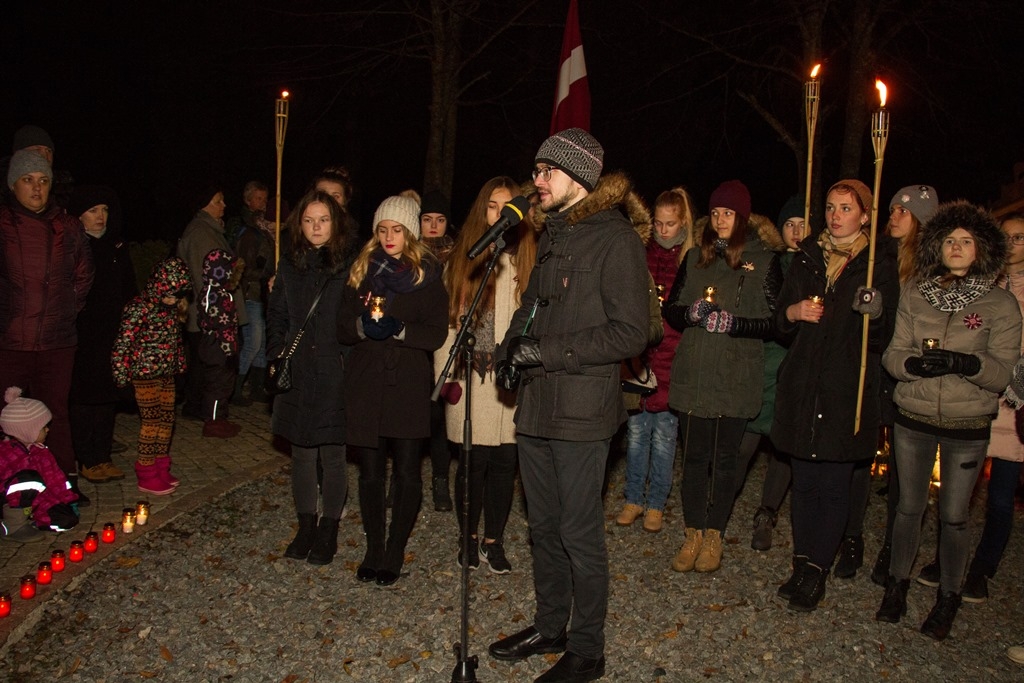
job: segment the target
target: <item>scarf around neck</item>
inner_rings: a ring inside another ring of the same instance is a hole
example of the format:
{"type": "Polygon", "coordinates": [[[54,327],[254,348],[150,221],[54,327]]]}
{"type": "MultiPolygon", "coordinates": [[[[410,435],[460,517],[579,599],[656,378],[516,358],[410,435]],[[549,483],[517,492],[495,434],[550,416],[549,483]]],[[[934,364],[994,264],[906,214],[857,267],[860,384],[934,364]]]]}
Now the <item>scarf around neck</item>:
{"type": "Polygon", "coordinates": [[[870,244],[867,234],[862,230],[851,242],[841,245],[837,244],[827,229],[822,232],[817,241],[818,246],[822,249],[826,267],[827,288],[833,288],[836,282],[847,265],[865,248],[870,244]]]}
{"type": "Polygon", "coordinates": [[[422,264],[424,271],[424,279],[419,283],[415,282],[416,274],[412,267],[406,262],[388,255],[381,247],[370,254],[366,279],[373,295],[378,296],[385,296],[389,305],[392,301],[395,295],[412,292],[429,284],[438,277],[438,270],[432,267],[432,262],[424,260],[422,264]]]}
{"type": "Polygon", "coordinates": [[[944,312],[957,312],[984,296],[994,287],[995,279],[972,276],[957,278],[946,286],[942,284],[943,276],[937,276],[932,278],[920,280],[917,285],[919,291],[928,303],[937,310],[944,312]]]}

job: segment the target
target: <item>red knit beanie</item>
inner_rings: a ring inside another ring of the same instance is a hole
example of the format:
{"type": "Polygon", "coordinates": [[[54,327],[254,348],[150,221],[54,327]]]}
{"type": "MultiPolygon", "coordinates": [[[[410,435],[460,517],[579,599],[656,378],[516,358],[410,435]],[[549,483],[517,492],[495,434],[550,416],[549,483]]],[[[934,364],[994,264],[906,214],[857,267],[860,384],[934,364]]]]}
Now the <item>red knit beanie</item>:
{"type": "Polygon", "coordinates": [[[748,220],[751,212],[751,200],[748,188],[740,180],[732,180],[721,183],[712,193],[709,200],[709,210],[719,207],[733,210],[745,220],[748,220]]]}

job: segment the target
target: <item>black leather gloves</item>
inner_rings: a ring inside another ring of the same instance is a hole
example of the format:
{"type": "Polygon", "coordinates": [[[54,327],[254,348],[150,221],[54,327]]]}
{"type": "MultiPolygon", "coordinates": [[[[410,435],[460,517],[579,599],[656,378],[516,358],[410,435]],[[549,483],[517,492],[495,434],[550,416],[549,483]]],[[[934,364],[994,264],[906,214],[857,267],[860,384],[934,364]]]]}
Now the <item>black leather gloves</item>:
{"type": "Polygon", "coordinates": [[[980,359],[975,355],[956,352],[943,349],[927,349],[921,357],[910,357],[905,362],[905,368],[909,373],[924,377],[937,377],[950,374],[956,374],[964,376],[972,376],[980,372],[981,366],[980,359]]]}

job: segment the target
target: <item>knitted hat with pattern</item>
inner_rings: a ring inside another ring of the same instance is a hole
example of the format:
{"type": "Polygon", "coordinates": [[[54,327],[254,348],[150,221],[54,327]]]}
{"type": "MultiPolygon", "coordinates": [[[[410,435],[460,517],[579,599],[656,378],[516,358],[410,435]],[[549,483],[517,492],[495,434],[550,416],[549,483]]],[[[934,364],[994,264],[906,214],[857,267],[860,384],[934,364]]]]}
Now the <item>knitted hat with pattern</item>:
{"type": "Polygon", "coordinates": [[[402,196],[389,196],[378,206],[373,219],[373,231],[383,220],[391,220],[403,226],[416,238],[420,238],[420,205],[413,198],[402,196]]]}
{"type": "Polygon", "coordinates": [[[6,434],[24,443],[29,444],[37,442],[40,432],[52,420],[52,415],[49,409],[40,401],[22,397],[22,389],[13,385],[5,391],[5,400],[7,404],[0,413],[0,426],[6,434]]]}
{"type": "Polygon", "coordinates": [[[571,128],[552,135],[542,143],[535,157],[535,163],[546,163],[560,169],[589,191],[593,191],[602,171],[604,150],[598,141],[589,133],[579,128],[571,128]]]}

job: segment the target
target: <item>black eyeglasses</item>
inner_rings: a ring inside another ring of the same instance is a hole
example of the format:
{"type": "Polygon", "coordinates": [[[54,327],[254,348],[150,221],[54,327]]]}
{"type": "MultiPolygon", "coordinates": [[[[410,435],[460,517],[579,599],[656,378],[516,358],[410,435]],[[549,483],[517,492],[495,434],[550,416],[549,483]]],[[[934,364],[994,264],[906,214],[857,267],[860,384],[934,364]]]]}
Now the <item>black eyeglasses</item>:
{"type": "Polygon", "coordinates": [[[550,181],[551,173],[554,171],[559,169],[549,166],[537,168],[531,172],[532,180],[536,181],[539,178],[546,182],[550,181]]]}

